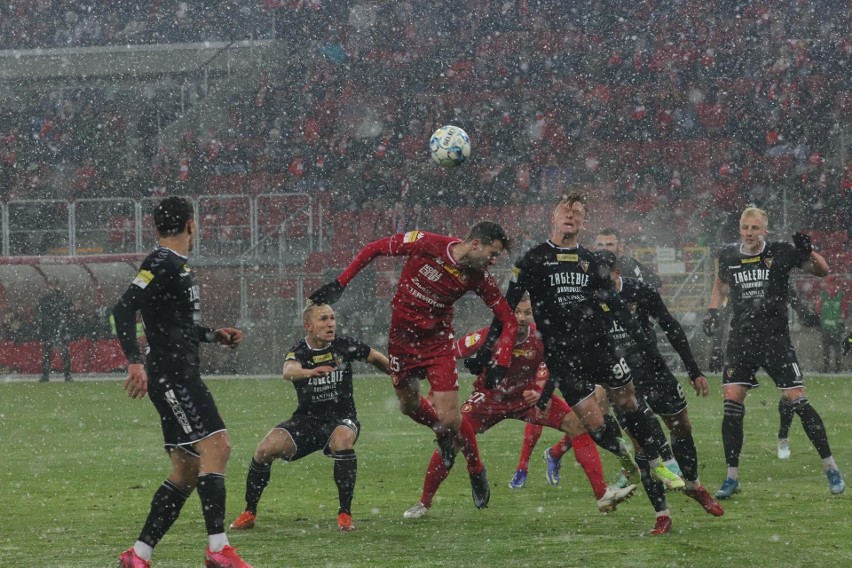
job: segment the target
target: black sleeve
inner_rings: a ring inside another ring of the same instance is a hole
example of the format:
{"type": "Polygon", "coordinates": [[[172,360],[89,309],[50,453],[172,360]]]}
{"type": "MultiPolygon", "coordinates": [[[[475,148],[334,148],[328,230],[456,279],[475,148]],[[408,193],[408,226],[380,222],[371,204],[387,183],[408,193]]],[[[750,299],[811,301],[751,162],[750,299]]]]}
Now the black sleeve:
{"type": "Polygon", "coordinates": [[[341,338],[346,357],[350,360],[366,361],[371,351],[371,347],[365,343],[355,338],[345,336],[341,338]]]}
{"type": "Polygon", "coordinates": [[[659,324],[665,333],[669,341],[685,364],[690,380],[694,380],[703,374],[698,366],[696,361],[692,353],[685,333],[681,325],[670,313],[658,293],[649,295],[650,300],[649,305],[651,315],[659,324]]]}
{"type": "Polygon", "coordinates": [[[198,333],[199,341],[209,343],[217,342],[216,341],[215,329],[199,325],[196,326],[198,333]]]}
{"type": "Polygon", "coordinates": [[[113,308],[116,335],[129,364],[138,364],[143,362],[136,335],[136,313],[144,300],[145,291],[134,284],[131,284],[113,308]]]}

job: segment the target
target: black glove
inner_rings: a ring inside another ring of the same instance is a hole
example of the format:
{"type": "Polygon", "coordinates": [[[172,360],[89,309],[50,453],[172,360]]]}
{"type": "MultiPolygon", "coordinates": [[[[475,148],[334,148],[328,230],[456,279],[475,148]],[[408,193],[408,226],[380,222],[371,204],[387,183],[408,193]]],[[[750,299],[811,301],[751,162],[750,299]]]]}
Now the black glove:
{"type": "Polygon", "coordinates": [[[709,361],[709,371],[713,373],[720,373],[723,369],[723,365],[724,353],[722,347],[715,347],[712,351],[709,361]]]}
{"type": "Polygon", "coordinates": [[[805,327],[809,327],[811,328],[815,327],[819,327],[821,323],[821,319],[819,315],[815,313],[808,313],[801,316],[801,322],[805,327]]]}
{"type": "Polygon", "coordinates": [[[332,304],[339,300],[345,288],[336,279],[320,287],[309,296],[309,300],[315,305],[324,304],[332,304]]]}
{"type": "Polygon", "coordinates": [[[485,386],[489,389],[493,389],[501,383],[508,373],[508,367],[499,365],[493,365],[488,368],[485,377],[485,386]]]}
{"type": "Polygon", "coordinates": [[[798,232],[793,234],[793,241],[795,248],[799,251],[806,257],[810,255],[813,250],[813,248],[810,236],[804,233],[798,232]]]}
{"type": "Polygon", "coordinates": [[[715,308],[708,309],[703,321],[703,330],[705,334],[710,337],[714,337],[719,325],[719,310],[715,308]]]}
{"type": "Polygon", "coordinates": [[[487,363],[491,360],[492,354],[490,350],[482,348],[472,355],[464,359],[463,364],[468,371],[475,376],[478,376],[485,368],[487,363]]]}
{"type": "Polygon", "coordinates": [[[849,355],[852,350],[852,334],[848,335],[844,344],[844,353],[845,355],[849,355]]]}

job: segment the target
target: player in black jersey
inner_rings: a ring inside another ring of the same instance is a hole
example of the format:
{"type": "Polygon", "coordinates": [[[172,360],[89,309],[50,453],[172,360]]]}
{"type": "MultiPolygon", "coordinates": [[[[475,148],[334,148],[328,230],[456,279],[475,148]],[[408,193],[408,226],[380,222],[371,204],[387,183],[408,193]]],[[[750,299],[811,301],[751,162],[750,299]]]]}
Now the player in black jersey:
{"type": "MultiPolygon", "coordinates": [[[[637,397],[643,397],[652,411],[661,417],[669,430],[672,438],[671,449],[681,469],[686,484],[685,493],[700,503],[707,512],[715,516],[722,516],[725,512],[700,483],[698,476],[698,457],[687,409],[687,402],[682,388],[659,352],[646,353],[638,349],[634,339],[615,321],[611,333],[616,345],[616,353],[624,356],[633,373],[637,397]]],[[[610,260],[615,289],[631,310],[649,336],[655,337],[654,320],[659,324],[686,367],[689,378],[697,395],[706,397],[709,391],[707,381],[696,362],[682,327],[667,309],[658,291],[648,284],[635,279],[621,277],[621,271],[613,255],[610,260]]],[[[658,482],[651,487],[647,467],[637,448],[636,461],[643,473],[643,483],[658,513],[658,532],[668,532],[672,523],[665,502],[665,495],[658,482]]]]}
{"type": "Polygon", "coordinates": [[[336,335],[335,313],[330,305],[309,303],[302,314],[306,336],[294,345],[286,355],[283,370],[283,379],[292,382],[296,390],[298,406],[292,416],[272,429],[259,444],[249,466],[246,483],[246,509],[231,525],[231,529],[249,529],[255,525],[258,504],[271,476],[271,465],[277,459],[294,461],[320,450],[326,455],[334,459],[334,477],[339,495],[338,528],[342,531],[353,531],[351,508],[356,479],[357,463],[354,446],[360,431],[353,395],[352,361],[367,361],[385,374],[391,374],[387,357],[359,340],[349,337],[336,335]]]}
{"type": "Polygon", "coordinates": [[[595,250],[607,250],[612,252],[616,255],[622,275],[626,277],[633,278],[646,283],[658,290],[662,287],[662,282],[659,276],[649,268],[645,266],[631,256],[624,254],[624,245],[619,231],[614,228],[608,227],[600,230],[595,239],[595,250]]]}
{"type": "MultiPolygon", "coordinates": [[[[665,481],[670,489],[683,488],[683,481],[669,472],[661,463],[644,402],[635,396],[630,369],[624,358],[616,357],[609,331],[613,318],[621,323],[643,349],[656,350],[655,342],[644,333],[614,289],[608,268],[598,254],[578,244],[578,236],[584,225],[587,212],[584,197],[579,194],[563,195],[552,213],[551,239],[529,250],[514,266],[506,297],[513,309],[525,292],[529,292],[535,318],[543,341],[549,376],[537,405],[543,411],[557,386],[597,444],[621,458],[629,451],[619,441],[617,423],[609,427],[594,396],[595,385],[599,383],[605,386],[616,408],[621,411],[627,428],[648,452],[650,466],[655,476],[665,481]]],[[[466,362],[467,368],[477,375],[491,358],[490,348],[497,336],[500,322],[494,321],[482,350],[466,362]]],[[[493,365],[486,373],[487,382],[495,385],[505,374],[505,370],[493,365]]]]}
{"type": "Polygon", "coordinates": [[[723,375],[724,412],[722,432],[727,468],[726,478],[715,497],[725,499],[740,491],[738,476],[739,458],[743,442],[744,401],[749,390],[758,386],[756,371],[763,367],[799,416],[806,433],[820,455],[832,495],[842,493],[845,488],[845,482],[832,456],[825,428],[817,411],[811,406],[805,393],[802,374],[790,339],[787,310],[790,271],[796,267],[820,277],[827,275],[829,270],[825,259],[813,250],[808,236],[798,232],[793,237],[794,244],[783,242],[767,242],[768,217],[764,210],[751,207],[742,212],[739,228],[741,243],[723,248],[718,256],[717,273],[704,323],[704,332],[711,336],[715,333],[719,317],[718,310],[725,296],[729,294],[732,314],[723,375]]]}
{"type": "Polygon", "coordinates": [[[117,336],[128,361],[128,376],[123,386],[131,398],[142,398],[147,393],[159,413],[165,448],[173,465],[168,477],[154,495],[146,522],[135,545],[120,555],[119,564],[122,568],[145,568],[149,566],[153,549],[176,520],[187,498],[197,487],[208,535],[205,563],[208,568],[224,567],[250,568],[230,546],[224,529],[225,509],[225,471],[231,448],[229,436],[212,396],[199,374],[199,342],[214,342],[236,347],[244,335],[236,328],[211,329],[200,325],[200,304],[199,287],[186,261],[196,232],[192,203],[182,197],[168,197],[156,206],[153,217],[159,237],[159,245],[142,263],[139,271],[113,310],[117,336]],[[141,355],[136,339],[136,312],[141,312],[148,344],[146,358],[141,355]]]}

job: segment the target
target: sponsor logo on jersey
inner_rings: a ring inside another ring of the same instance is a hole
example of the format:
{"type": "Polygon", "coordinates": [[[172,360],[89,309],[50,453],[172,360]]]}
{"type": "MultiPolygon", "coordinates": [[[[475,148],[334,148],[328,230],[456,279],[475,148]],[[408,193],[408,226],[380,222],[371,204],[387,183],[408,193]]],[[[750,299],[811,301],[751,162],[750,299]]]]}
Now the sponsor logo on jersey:
{"type": "Polygon", "coordinates": [[[750,258],[745,258],[741,259],[741,264],[747,264],[760,262],[760,257],[752,257],[750,258]]]}
{"type": "Polygon", "coordinates": [[[605,303],[601,303],[600,305],[603,311],[605,312],[609,312],[610,310],[609,306],[605,303]]]}
{"type": "Polygon", "coordinates": [[[325,354],[320,355],[316,355],[311,358],[314,363],[319,363],[331,361],[334,359],[334,355],[330,352],[325,354]]]}
{"type": "MultiPolygon", "coordinates": [[[[433,282],[440,280],[442,274],[435,268],[427,264],[423,264],[418,272],[429,280],[433,282]]],[[[445,265],[445,269],[447,268],[445,265]]]]}
{"type": "Polygon", "coordinates": [[[517,357],[521,358],[532,359],[535,357],[535,351],[530,349],[513,349],[512,354],[513,357],[517,357]]]}
{"type": "Polygon", "coordinates": [[[557,253],[556,257],[558,262],[577,262],[579,259],[578,255],[575,253],[570,254],[566,253],[557,253]]]}
{"type": "Polygon", "coordinates": [[[145,289],[149,283],[153,280],[154,276],[153,273],[147,270],[140,270],[136,276],[131,283],[142,289],[145,289]]]}
{"type": "Polygon", "coordinates": [[[583,272],[587,272],[589,267],[590,262],[583,260],[585,261],[580,261],[579,265],[583,271],[583,272]]]}
{"type": "Polygon", "coordinates": [[[411,231],[404,234],[403,239],[403,243],[412,243],[418,240],[424,236],[420,231],[411,231]]]}
{"type": "Polygon", "coordinates": [[[471,347],[475,345],[479,341],[481,337],[480,333],[477,332],[472,334],[467,335],[464,339],[464,343],[465,347],[471,347]]]}
{"type": "Polygon", "coordinates": [[[287,353],[285,357],[285,361],[288,360],[295,360],[295,353],[291,351],[287,353]]]}
{"type": "Polygon", "coordinates": [[[764,263],[767,268],[771,268],[771,267],[773,263],[773,258],[765,258],[764,261],[764,263]]]}

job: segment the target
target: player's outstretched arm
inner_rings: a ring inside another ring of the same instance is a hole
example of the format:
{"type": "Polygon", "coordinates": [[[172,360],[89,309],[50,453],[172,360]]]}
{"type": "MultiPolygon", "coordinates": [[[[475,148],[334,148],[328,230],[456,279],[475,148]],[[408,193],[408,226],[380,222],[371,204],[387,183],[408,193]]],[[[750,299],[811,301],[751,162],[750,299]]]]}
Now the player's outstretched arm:
{"type": "Polygon", "coordinates": [[[363,269],[371,263],[373,259],[379,256],[393,256],[409,254],[412,243],[407,243],[405,235],[394,235],[370,243],[360,250],[356,256],[343,272],[335,279],[322,286],[311,294],[308,298],[313,304],[333,304],[338,301],[349,282],[363,269]]]}
{"type": "Polygon", "coordinates": [[[388,358],[384,354],[372,348],[366,360],[366,362],[372,365],[386,375],[390,375],[391,371],[388,358]]]}
{"type": "Polygon", "coordinates": [[[290,360],[284,363],[282,374],[283,379],[291,382],[325,375],[333,371],[335,369],[330,366],[322,366],[310,369],[305,369],[298,361],[290,360]]]}

